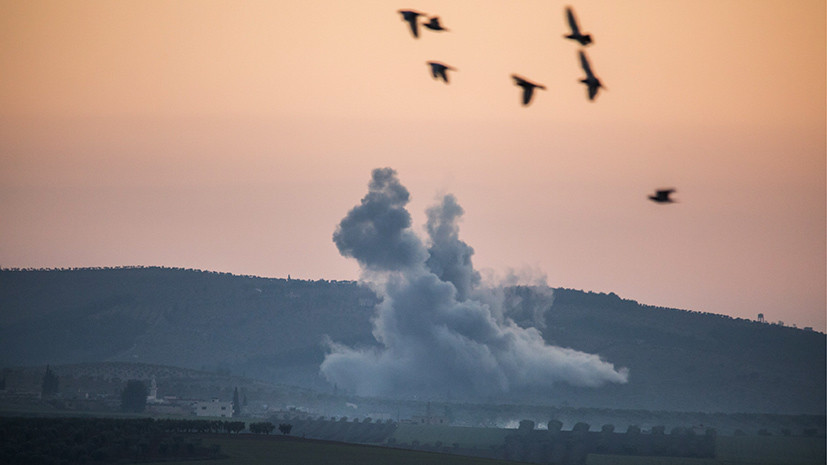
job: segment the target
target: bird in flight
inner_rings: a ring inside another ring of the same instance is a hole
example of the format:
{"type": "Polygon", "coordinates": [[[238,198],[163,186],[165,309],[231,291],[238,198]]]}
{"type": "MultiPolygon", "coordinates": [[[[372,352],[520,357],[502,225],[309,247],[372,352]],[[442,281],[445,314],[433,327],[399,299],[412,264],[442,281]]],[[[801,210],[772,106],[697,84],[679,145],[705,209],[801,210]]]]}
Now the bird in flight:
{"type": "Polygon", "coordinates": [[[531,82],[520,76],[513,74],[511,76],[514,80],[516,85],[520,86],[523,90],[522,95],[522,103],[524,106],[528,105],[531,101],[533,94],[535,88],[539,88],[545,90],[545,86],[531,82]]]}
{"type": "Polygon", "coordinates": [[[582,34],[579,29],[576,18],[573,11],[571,7],[567,7],[566,10],[568,22],[572,33],[563,37],[574,40],[578,42],[584,46],[589,45],[592,41],[591,34],[582,34]]]}
{"type": "Polygon", "coordinates": [[[593,101],[597,94],[599,88],[603,87],[599,79],[592,72],[588,59],[582,49],[579,53],[582,68],[586,74],[586,78],[579,80],[587,86],[588,90],[588,99],[593,101]]]}
{"type": "Polygon", "coordinates": [[[431,17],[429,21],[423,24],[423,26],[429,29],[436,31],[450,31],[443,27],[440,23],[439,16],[431,17]]]}
{"type": "Polygon", "coordinates": [[[668,189],[662,189],[656,190],[655,195],[649,195],[648,198],[653,201],[657,203],[674,203],[675,201],[669,195],[677,191],[672,188],[668,189]]]}
{"type": "Polygon", "coordinates": [[[430,66],[432,75],[434,79],[442,79],[446,84],[449,83],[447,72],[449,70],[455,71],[457,69],[439,62],[433,61],[429,61],[426,63],[430,66]]]}
{"type": "Polygon", "coordinates": [[[418,38],[418,16],[423,15],[423,13],[418,12],[414,10],[397,10],[402,15],[402,19],[408,23],[410,27],[412,33],[415,38],[418,38]]]}

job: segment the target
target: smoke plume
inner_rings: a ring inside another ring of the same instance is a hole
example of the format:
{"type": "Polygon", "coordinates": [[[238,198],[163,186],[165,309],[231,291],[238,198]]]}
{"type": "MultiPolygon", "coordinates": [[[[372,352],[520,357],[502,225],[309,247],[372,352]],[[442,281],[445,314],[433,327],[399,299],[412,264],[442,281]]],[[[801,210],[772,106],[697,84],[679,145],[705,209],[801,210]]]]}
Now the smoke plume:
{"type": "Polygon", "coordinates": [[[411,216],[405,208],[410,196],[391,168],[374,169],[367,196],[338,225],[332,238],[343,256],[355,258],[363,269],[363,276],[382,299],[375,311],[373,334],[378,344],[369,348],[350,348],[328,340],[329,351],[321,366],[321,373],[328,381],[359,395],[441,395],[486,396],[523,389],[546,388],[561,381],[576,386],[596,387],[608,383],[626,383],[628,375],[625,369],[617,370],[598,356],[546,344],[537,329],[520,327],[504,316],[495,292],[480,288],[480,275],[472,266],[473,249],[459,239],[458,222],[464,212],[452,195],[445,196],[439,204],[427,210],[427,245],[411,230],[411,216]]]}

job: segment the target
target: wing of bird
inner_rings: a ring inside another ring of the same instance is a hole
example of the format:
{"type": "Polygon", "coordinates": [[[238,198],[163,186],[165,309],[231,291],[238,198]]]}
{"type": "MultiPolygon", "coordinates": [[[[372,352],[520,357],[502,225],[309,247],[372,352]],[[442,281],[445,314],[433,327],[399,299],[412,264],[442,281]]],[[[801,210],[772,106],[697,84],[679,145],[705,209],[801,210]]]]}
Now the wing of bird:
{"type": "Polygon", "coordinates": [[[587,75],[587,78],[591,78],[594,76],[590,67],[590,64],[584,52],[581,50],[579,52],[581,63],[581,65],[583,69],[587,75]]]}
{"type": "Polygon", "coordinates": [[[590,100],[594,99],[598,91],[599,87],[599,85],[589,85],[588,88],[588,96],[590,100]]]}
{"type": "Polygon", "coordinates": [[[572,8],[567,6],[566,11],[569,25],[571,29],[573,35],[579,35],[579,28],[575,17],[572,8]]]}
{"type": "Polygon", "coordinates": [[[528,85],[524,85],[523,88],[523,102],[522,100],[523,105],[528,105],[530,102],[532,98],[534,89],[534,86],[528,85]]]}
{"type": "Polygon", "coordinates": [[[432,76],[435,78],[439,77],[438,76],[438,68],[436,63],[434,62],[428,62],[429,65],[431,69],[432,76]]]}
{"type": "Polygon", "coordinates": [[[417,17],[421,14],[415,11],[409,10],[398,10],[402,15],[404,20],[409,24],[411,31],[414,37],[418,38],[418,28],[417,17]]]}

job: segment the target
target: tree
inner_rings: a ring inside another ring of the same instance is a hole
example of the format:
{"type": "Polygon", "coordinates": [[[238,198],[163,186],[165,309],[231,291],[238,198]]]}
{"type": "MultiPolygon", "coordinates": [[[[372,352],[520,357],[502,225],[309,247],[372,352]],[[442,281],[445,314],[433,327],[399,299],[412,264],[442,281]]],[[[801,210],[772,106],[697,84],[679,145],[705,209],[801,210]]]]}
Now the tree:
{"type": "Polygon", "coordinates": [[[145,384],[139,380],[129,380],[121,394],[121,411],[139,413],[145,411],[148,390],[145,384]]]}
{"type": "Polygon", "coordinates": [[[242,406],[239,399],[239,392],[237,387],[235,387],[233,397],[232,404],[233,402],[233,417],[237,417],[241,415],[242,406]]]}
{"type": "Polygon", "coordinates": [[[519,431],[524,432],[530,431],[534,430],[535,426],[535,422],[530,420],[521,420],[519,423],[519,431]]]}
{"type": "Polygon", "coordinates": [[[284,435],[289,435],[292,429],[292,424],[282,423],[278,426],[279,431],[284,435]]]}
{"type": "Polygon", "coordinates": [[[59,387],[59,380],[57,376],[53,373],[48,365],[47,365],[45,374],[44,374],[42,382],[42,396],[44,397],[54,395],[58,393],[59,387]]]}
{"type": "Polygon", "coordinates": [[[562,429],[563,425],[562,421],[554,419],[553,419],[548,422],[547,427],[548,431],[555,433],[560,432],[562,429]]]}
{"type": "Polygon", "coordinates": [[[588,432],[590,428],[590,424],[583,422],[579,422],[574,425],[572,431],[577,432],[588,432]]]}
{"type": "Polygon", "coordinates": [[[229,433],[239,433],[244,430],[246,426],[245,422],[241,421],[221,421],[222,428],[229,433]]]}
{"type": "Polygon", "coordinates": [[[249,426],[250,432],[258,434],[269,434],[275,429],[275,425],[270,422],[260,422],[258,423],[251,423],[249,426]]]}

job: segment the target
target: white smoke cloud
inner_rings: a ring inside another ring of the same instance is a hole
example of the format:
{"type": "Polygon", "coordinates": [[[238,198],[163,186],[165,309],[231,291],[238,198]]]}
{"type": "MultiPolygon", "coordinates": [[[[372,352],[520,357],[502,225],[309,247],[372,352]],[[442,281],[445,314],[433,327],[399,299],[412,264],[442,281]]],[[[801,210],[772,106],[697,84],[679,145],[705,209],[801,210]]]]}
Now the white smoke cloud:
{"type": "Polygon", "coordinates": [[[445,196],[440,203],[427,211],[428,246],[412,231],[410,215],[405,208],[410,195],[391,168],[374,169],[367,196],[346,215],[332,237],[342,254],[356,259],[382,301],[377,305],[373,333],[379,346],[368,348],[350,348],[328,340],[329,351],[319,370],[328,381],[359,395],[443,395],[485,396],[522,389],[547,388],[560,381],[578,386],[596,387],[608,383],[625,383],[629,377],[626,369],[617,370],[597,355],[547,345],[537,329],[520,327],[503,315],[498,293],[480,288],[480,275],[472,266],[473,249],[459,239],[457,222],[464,212],[452,195],[445,196]]]}

